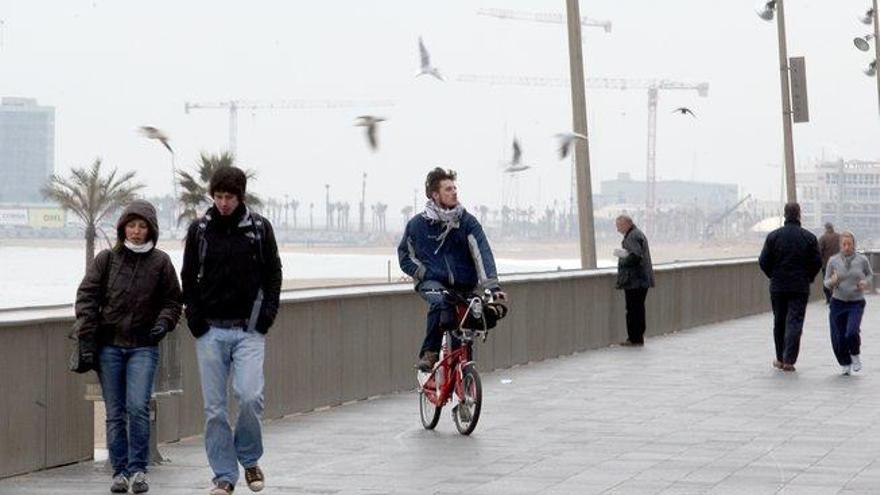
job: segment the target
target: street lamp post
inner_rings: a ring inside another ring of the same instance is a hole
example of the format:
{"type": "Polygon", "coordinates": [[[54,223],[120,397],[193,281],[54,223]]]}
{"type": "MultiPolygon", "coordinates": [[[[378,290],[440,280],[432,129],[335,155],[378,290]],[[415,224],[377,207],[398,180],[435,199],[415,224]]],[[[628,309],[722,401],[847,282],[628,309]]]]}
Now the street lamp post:
{"type": "Polygon", "coordinates": [[[789,202],[797,202],[795,169],[792,130],[792,117],[789,72],[784,13],[784,0],[768,0],[757,13],[762,19],[769,21],[773,19],[775,8],[777,20],[778,47],[782,104],[784,154],[787,200],[789,202]]]}
{"type": "Polygon", "coordinates": [[[588,138],[588,139],[574,139],[574,156],[576,173],[581,266],[585,269],[596,267],[596,256],[590,166],[585,94],[584,69],[581,36],[581,20],[579,12],[579,0],[566,0],[567,10],[568,44],[571,82],[570,86],[571,92],[573,127],[574,132],[588,138]]]}
{"type": "Polygon", "coordinates": [[[878,110],[880,110],[880,70],[876,65],[880,63],[880,44],[878,44],[878,36],[880,36],[880,13],[878,13],[878,0],[873,0],[872,5],[873,31],[875,54],[875,76],[877,85],[878,97],[878,110]]]}

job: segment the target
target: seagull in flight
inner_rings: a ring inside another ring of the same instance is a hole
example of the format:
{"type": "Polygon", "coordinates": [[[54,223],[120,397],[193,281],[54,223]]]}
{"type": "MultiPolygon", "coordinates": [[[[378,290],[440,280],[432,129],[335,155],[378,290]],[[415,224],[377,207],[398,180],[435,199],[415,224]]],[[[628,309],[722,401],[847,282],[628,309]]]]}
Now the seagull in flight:
{"type": "Polygon", "coordinates": [[[567,132],[565,133],[560,133],[555,135],[559,142],[558,152],[560,159],[565,159],[569,154],[572,144],[575,139],[581,139],[586,141],[586,136],[582,134],[571,132],[567,132]]]}
{"type": "Polygon", "coordinates": [[[680,107],[675,109],[672,113],[679,113],[683,115],[688,115],[688,114],[694,118],[696,118],[696,116],[692,110],[686,107],[680,107]]]}
{"type": "Polygon", "coordinates": [[[369,115],[358,116],[355,122],[355,126],[365,127],[365,132],[368,143],[372,150],[376,151],[378,147],[377,130],[378,123],[386,120],[386,118],[369,115]]]}
{"type": "Polygon", "coordinates": [[[522,153],[520,145],[518,139],[514,137],[512,148],[513,148],[513,156],[510,162],[503,171],[509,173],[514,173],[526,170],[531,167],[522,163],[522,153]]]}
{"type": "Polygon", "coordinates": [[[441,81],[444,81],[444,79],[436,67],[432,67],[430,59],[430,55],[424,44],[421,35],[419,38],[420,62],[420,72],[415,76],[417,77],[424,75],[430,75],[441,81]]]}
{"type": "Polygon", "coordinates": [[[154,140],[158,140],[167,150],[173,154],[175,153],[169,144],[169,137],[164,132],[157,128],[152,126],[143,126],[139,128],[139,132],[146,138],[154,140]]]}

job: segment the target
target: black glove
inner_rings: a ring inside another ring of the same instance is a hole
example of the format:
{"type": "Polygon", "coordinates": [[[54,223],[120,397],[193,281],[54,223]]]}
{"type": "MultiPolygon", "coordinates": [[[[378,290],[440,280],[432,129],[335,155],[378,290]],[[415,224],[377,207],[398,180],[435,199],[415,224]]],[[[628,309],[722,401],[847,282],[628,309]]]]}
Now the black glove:
{"type": "Polygon", "coordinates": [[[490,290],[494,300],[502,301],[506,301],[507,299],[507,294],[500,287],[496,287],[491,289],[490,290]]]}
{"type": "Polygon", "coordinates": [[[153,342],[158,344],[165,336],[168,332],[167,325],[163,322],[157,322],[155,326],[150,330],[150,336],[153,342]]]}

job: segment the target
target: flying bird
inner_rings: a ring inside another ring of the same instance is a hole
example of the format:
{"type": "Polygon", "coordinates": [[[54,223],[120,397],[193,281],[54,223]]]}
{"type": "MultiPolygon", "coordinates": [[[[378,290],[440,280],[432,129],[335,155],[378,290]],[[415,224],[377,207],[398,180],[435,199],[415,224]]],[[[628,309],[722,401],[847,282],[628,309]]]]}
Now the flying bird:
{"type": "Polygon", "coordinates": [[[586,136],[578,133],[568,132],[554,135],[559,141],[558,151],[560,159],[566,158],[569,154],[572,144],[575,139],[581,139],[586,141],[586,136]]]}
{"type": "Polygon", "coordinates": [[[696,118],[696,116],[692,110],[686,107],[680,107],[675,109],[672,113],[679,113],[683,115],[688,115],[688,114],[694,118],[696,118]]]}
{"type": "Polygon", "coordinates": [[[444,79],[436,67],[432,67],[430,59],[430,55],[424,44],[421,35],[419,38],[420,62],[420,72],[415,76],[417,77],[424,75],[430,75],[441,81],[444,81],[444,79]]]}
{"type": "Polygon", "coordinates": [[[142,126],[139,130],[141,134],[145,137],[149,139],[157,140],[167,149],[173,154],[174,153],[173,149],[169,146],[169,137],[164,132],[159,129],[155,127],[149,126],[142,126]]]}
{"type": "Polygon", "coordinates": [[[514,173],[526,170],[531,167],[522,163],[522,151],[518,140],[515,136],[512,145],[513,151],[513,155],[511,160],[504,170],[504,172],[509,173],[514,173]]]}
{"type": "Polygon", "coordinates": [[[355,124],[357,126],[365,127],[365,132],[369,145],[374,152],[378,147],[377,130],[378,123],[386,120],[386,118],[367,115],[357,117],[355,124]]]}

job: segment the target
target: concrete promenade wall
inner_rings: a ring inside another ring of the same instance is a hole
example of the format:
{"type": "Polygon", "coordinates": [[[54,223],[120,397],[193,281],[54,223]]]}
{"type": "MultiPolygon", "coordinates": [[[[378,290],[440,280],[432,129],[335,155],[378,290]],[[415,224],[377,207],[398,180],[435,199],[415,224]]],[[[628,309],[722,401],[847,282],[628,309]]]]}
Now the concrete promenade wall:
{"type": "MultiPolygon", "coordinates": [[[[424,331],[425,306],[408,284],[291,291],[283,294],[280,313],[267,339],[266,372],[266,419],[415,388],[413,365],[424,331]]],[[[76,375],[66,371],[67,333],[74,319],[70,306],[0,311],[0,478],[88,459],[93,455],[93,404],[84,398],[87,383],[95,383],[94,374],[76,375]]],[[[479,369],[498,369],[606,346],[625,339],[623,294],[614,289],[614,269],[514,275],[501,279],[512,300],[511,313],[475,352],[479,369]]],[[[657,335],[770,310],[767,283],[754,258],[666,264],[656,268],[656,288],[648,293],[647,305],[648,335],[657,335]]],[[[163,370],[178,377],[183,394],[159,400],[158,437],[161,443],[202,433],[203,422],[201,394],[193,339],[183,325],[163,343],[163,370]]]]}

